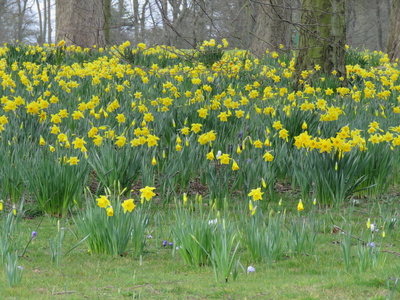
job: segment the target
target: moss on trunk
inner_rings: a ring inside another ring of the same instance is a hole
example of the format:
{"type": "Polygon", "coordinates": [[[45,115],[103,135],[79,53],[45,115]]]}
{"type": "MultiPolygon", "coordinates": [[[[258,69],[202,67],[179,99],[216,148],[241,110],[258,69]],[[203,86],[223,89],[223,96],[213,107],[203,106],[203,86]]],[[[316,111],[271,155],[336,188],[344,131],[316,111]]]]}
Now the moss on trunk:
{"type": "Polygon", "coordinates": [[[300,29],[299,48],[297,52],[296,62],[295,66],[296,70],[294,80],[294,87],[298,87],[302,71],[312,69],[318,64],[321,68],[320,72],[324,74],[330,74],[336,69],[338,76],[346,77],[345,58],[346,25],[345,20],[345,5],[343,0],[304,0],[302,4],[301,25],[300,29]]]}

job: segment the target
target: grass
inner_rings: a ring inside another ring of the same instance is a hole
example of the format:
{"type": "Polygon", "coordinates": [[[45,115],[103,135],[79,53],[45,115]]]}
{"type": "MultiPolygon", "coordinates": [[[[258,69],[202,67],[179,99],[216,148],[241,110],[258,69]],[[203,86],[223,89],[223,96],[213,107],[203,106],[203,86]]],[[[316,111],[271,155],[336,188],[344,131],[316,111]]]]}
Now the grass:
{"type": "MultiPolygon", "coordinates": [[[[295,255],[288,253],[269,268],[262,263],[252,262],[242,242],[239,253],[242,266],[237,280],[226,283],[222,280],[216,283],[211,266],[196,268],[186,266],[178,253],[171,247],[162,247],[162,240],[171,240],[169,224],[173,219],[165,219],[167,223],[161,227],[156,225],[154,221],[157,214],[168,215],[168,208],[160,209],[153,214],[148,231],[154,237],[147,240],[144,256],[135,259],[133,253],[129,253],[124,257],[113,258],[106,255],[90,255],[84,243],[63,257],[59,267],[50,263],[49,239],[57,234],[57,219],[45,216],[39,227],[37,238],[29,246],[24,258],[20,258],[19,263],[24,269],[21,285],[17,288],[9,288],[4,271],[0,272],[0,290],[7,299],[25,298],[36,299],[45,299],[57,296],[68,299],[97,298],[172,299],[335,299],[387,299],[390,291],[387,286],[389,278],[398,278],[400,274],[400,258],[390,253],[384,253],[387,257],[385,264],[364,273],[359,273],[356,260],[352,259],[352,265],[349,272],[345,271],[340,244],[341,232],[332,233],[333,224],[343,228],[353,227],[352,236],[361,237],[361,231],[366,231],[366,218],[378,213],[375,202],[364,201],[361,205],[356,206],[351,217],[349,205],[343,205],[341,209],[317,208],[317,217],[322,223],[314,255],[295,255]],[[256,273],[245,273],[249,265],[255,267],[256,273]]],[[[42,218],[23,219],[20,225],[21,233],[21,249],[30,238],[31,231],[36,229],[42,218]]],[[[75,237],[73,222],[66,219],[65,225],[66,235],[63,248],[64,253],[78,243],[81,237],[75,237]]],[[[400,251],[396,242],[400,237],[400,231],[396,228],[382,240],[383,250],[400,251]]],[[[287,216],[296,215],[297,201],[293,195],[282,195],[287,197],[283,206],[288,208],[287,216]]],[[[398,202],[398,198],[390,198],[382,201],[394,208],[398,202]]],[[[275,203],[264,202],[261,206],[275,208],[275,203]]],[[[311,209],[311,205],[306,204],[304,212],[311,209]]],[[[230,206],[239,206],[234,201],[230,206]]],[[[234,215],[235,208],[229,210],[234,215]]],[[[358,240],[353,239],[353,247],[358,240]]]]}

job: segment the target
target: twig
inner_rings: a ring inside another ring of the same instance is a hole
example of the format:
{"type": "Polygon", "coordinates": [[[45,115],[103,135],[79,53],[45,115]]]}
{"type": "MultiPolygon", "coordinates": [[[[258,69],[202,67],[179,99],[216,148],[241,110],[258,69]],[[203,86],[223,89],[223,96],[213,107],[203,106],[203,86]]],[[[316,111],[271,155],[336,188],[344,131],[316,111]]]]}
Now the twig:
{"type": "Polygon", "coordinates": [[[135,289],[138,288],[147,286],[149,284],[141,284],[143,285],[138,285],[128,289],[129,290],[135,289]]]}
{"type": "Polygon", "coordinates": [[[111,286],[104,286],[106,287],[98,288],[99,290],[108,289],[115,289],[115,287],[111,286]]]}
{"type": "Polygon", "coordinates": [[[33,260],[27,257],[21,256],[18,257],[23,258],[30,261],[34,261],[33,260]]]}
{"type": "Polygon", "coordinates": [[[258,294],[257,294],[249,298],[250,299],[255,298],[261,296],[265,296],[269,295],[265,293],[260,293],[258,294]]]}
{"type": "Polygon", "coordinates": [[[52,293],[52,295],[56,295],[69,294],[76,293],[76,291],[66,291],[62,292],[52,293]]]}
{"type": "Polygon", "coordinates": [[[150,284],[142,284],[144,285],[139,285],[128,289],[130,290],[142,287],[148,287],[153,290],[153,291],[159,295],[161,295],[161,293],[153,288],[150,284]]]}
{"type": "Polygon", "coordinates": [[[400,253],[398,252],[386,250],[382,250],[381,252],[384,252],[394,254],[396,256],[400,257],[400,253]]]}
{"type": "MultiPolygon", "coordinates": [[[[346,232],[346,231],[335,225],[333,226],[338,229],[342,232],[346,234],[351,236],[353,238],[357,240],[362,242],[364,245],[367,244],[364,240],[361,239],[346,232]]],[[[381,246],[378,244],[376,244],[376,246],[381,246]]]]}
{"type": "MultiPolygon", "coordinates": [[[[383,252],[394,254],[395,256],[400,257],[400,253],[395,251],[385,250],[380,251],[383,252]]],[[[364,245],[367,244],[367,243],[359,238],[352,235],[350,235],[351,237],[360,241],[363,242],[364,245]]],[[[335,225],[333,226],[338,229],[342,232],[346,234],[349,234],[346,231],[335,225]]],[[[378,244],[376,244],[376,246],[381,246],[378,244]]]]}

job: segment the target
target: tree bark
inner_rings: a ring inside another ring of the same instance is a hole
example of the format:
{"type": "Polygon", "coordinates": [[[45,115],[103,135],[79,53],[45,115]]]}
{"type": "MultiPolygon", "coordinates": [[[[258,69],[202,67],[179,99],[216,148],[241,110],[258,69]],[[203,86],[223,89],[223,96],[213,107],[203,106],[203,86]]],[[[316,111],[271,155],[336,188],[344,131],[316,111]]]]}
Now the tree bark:
{"type": "Polygon", "coordinates": [[[149,0],[146,0],[142,7],[141,13],[140,24],[140,39],[135,41],[138,43],[139,42],[143,42],[145,39],[145,32],[146,18],[145,14],[147,5],[149,4],[149,0]]]}
{"type": "Polygon", "coordinates": [[[122,31],[123,25],[123,18],[125,13],[124,6],[124,0],[118,0],[118,22],[117,20],[118,28],[118,41],[121,42],[122,42],[123,38],[123,29],[122,31]]]}
{"type": "Polygon", "coordinates": [[[89,48],[95,45],[102,47],[106,45],[103,30],[104,19],[103,6],[103,0],[56,0],[56,38],[57,42],[64,40],[67,46],[72,45],[76,45],[85,48],[89,48]]]}
{"type": "Polygon", "coordinates": [[[135,40],[137,41],[139,38],[139,30],[140,32],[139,23],[139,0],[133,0],[133,9],[134,9],[133,13],[134,21],[134,28],[135,40]]]}
{"type": "Polygon", "coordinates": [[[299,48],[296,59],[295,68],[295,80],[294,85],[297,89],[301,76],[301,72],[309,69],[313,69],[316,64],[321,67],[320,73],[329,75],[335,70],[338,76],[346,78],[345,57],[346,28],[345,17],[345,2],[342,0],[304,0],[302,4],[301,24],[299,42],[299,48]]]}
{"type": "MultiPolygon", "coordinates": [[[[38,10],[39,26],[39,31],[38,44],[43,44],[43,32],[42,21],[42,17],[41,13],[39,0],[36,0],[37,10],[38,10]]],[[[18,2],[19,4],[19,1],[18,2]]]]}
{"type": "Polygon", "coordinates": [[[284,49],[289,49],[291,40],[291,27],[290,29],[291,15],[292,11],[286,0],[268,0],[266,4],[259,4],[256,20],[256,26],[253,41],[251,47],[252,52],[258,56],[262,56],[268,48],[270,51],[280,51],[280,45],[284,45],[284,49]]]}
{"type": "Polygon", "coordinates": [[[381,2],[380,0],[376,0],[375,2],[376,8],[376,14],[377,32],[377,36],[378,48],[381,52],[383,49],[383,33],[381,15],[381,2]]]}
{"type": "Polygon", "coordinates": [[[48,43],[51,44],[52,42],[52,37],[51,33],[52,35],[51,18],[51,7],[50,3],[51,4],[50,0],[46,0],[49,2],[47,2],[48,12],[48,31],[47,29],[48,33],[48,43]]]}
{"type": "Polygon", "coordinates": [[[164,44],[168,46],[172,45],[171,44],[171,39],[169,23],[168,14],[168,1],[166,0],[159,0],[159,3],[161,4],[158,5],[162,16],[162,24],[164,35],[164,44]]]}
{"type": "Polygon", "coordinates": [[[103,29],[104,33],[105,41],[107,45],[110,45],[111,41],[111,37],[110,33],[111,27],[111,0],[104,0],[104,22],[103,29]]]}
{"type": "Polygon", "coordinates": [[[17,39],[20,43],[22,41],[23,37],[23,26],[25,14],[26,12],[27,0],[18,0],[17,2],[18,6],[18,11],[17,30],[17,39]],[[23,5],[21,5],[21,1],[23,2],[23,5]]]}
{"type": "Polygon", "coordinates": [[[387,51],[386,51],[391,61],[395,61],[396,59],[400,58],[400,0],[392,0],[392,3],[390,19],[389,32],[387,44],[387,51]]]}
{"type": "Polygon", "coordinates": [[[42,39],[42,43],[44,43],[46,42],[47,34],[47,0],[43,0],[43,22],[42,39]]]}

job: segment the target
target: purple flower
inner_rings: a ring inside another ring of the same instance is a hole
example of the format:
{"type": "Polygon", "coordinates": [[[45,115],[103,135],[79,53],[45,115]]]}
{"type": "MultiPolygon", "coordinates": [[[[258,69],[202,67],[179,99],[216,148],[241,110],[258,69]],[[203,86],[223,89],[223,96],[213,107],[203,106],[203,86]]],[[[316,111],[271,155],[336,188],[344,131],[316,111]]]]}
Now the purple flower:
{"type": "Polygon", "coordinates": [[[367,247],[375,248],[375,243],[373,242],[369,243],[368,242],[367,247]]]}
{"type": "Polygon", "coordinates": [[[32,231],[31,235],[31,239],[34,240],[36,238],[37,234],[37,232],[36,231],[32,231]]]}
{"type": "Polygon", "coordinates": [[[171,242],[170,241],[168,245],[170,246],[173,246],[173,243],[171,242]]]}
{"type": "Polygon", "coordinates": [[[247,163],[251,163],[251,159],[247,159],[247,163]]]}
{"type": "Polygon", "coordinates": [[[255,272],[255,268],[251,266],[250,265],[247,269],[247,273],[250,273],[255,272]]]}
{"type": "Polygon", "coordinates": [[[239,133],[239,138],[242,138],[243,131],[241,130],[239,133]]]}
{"type": "Polygon", "coordinates": [[[164,239],[162,244],[164,247],[167,246],[167,241],[165,240],[164,239]]]}

